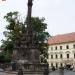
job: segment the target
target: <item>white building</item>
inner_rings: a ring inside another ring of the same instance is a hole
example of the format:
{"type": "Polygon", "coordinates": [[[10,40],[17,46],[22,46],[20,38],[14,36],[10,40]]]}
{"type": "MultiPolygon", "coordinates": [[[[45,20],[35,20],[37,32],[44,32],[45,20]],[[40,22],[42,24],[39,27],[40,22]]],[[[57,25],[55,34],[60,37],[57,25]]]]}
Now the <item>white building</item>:
{"type": "Polygon", "coordinates": [[[59,67],[67,65],[75,65],[75,32],[71,33],[60,35],[53,36],[51,39],[50,37],[48,41],[49,47],[49,51],[48,49],[49,57],[48,61],[50,68],[52,66],[59,67]]]}

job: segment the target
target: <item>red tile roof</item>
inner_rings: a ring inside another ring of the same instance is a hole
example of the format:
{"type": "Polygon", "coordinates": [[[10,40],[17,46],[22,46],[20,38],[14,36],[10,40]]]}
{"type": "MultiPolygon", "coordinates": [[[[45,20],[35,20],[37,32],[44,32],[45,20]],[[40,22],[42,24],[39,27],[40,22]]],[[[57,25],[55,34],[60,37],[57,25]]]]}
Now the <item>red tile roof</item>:
{"type": "Polygon", "coordinates": [[[73,32],[71,33],[59,35],[54,36],[48,39],[48,44],[50,45],[62,43],[73,42],[75,42],[75,32],[73,32]]]}

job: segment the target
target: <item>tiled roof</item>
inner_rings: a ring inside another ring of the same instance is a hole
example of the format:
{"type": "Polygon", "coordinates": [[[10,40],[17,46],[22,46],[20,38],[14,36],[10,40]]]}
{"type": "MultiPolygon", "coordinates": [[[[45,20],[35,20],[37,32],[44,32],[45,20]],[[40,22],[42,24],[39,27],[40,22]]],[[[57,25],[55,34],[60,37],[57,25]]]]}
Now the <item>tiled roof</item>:
{"type": "Polygon", "coordinates": [[[50,45],[62,43],[73,42],[75,42],[75,32],[73,32],[71,33],[59,35],[54,36],[48,39],[48,44],[50,45]]]}

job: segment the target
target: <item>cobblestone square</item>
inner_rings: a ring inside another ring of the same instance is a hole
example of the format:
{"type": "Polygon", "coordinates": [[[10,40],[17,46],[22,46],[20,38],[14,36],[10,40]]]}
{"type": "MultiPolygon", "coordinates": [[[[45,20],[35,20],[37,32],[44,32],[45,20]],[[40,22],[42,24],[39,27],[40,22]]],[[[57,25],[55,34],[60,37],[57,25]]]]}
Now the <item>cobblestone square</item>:
{"type": "MultiPolygon", "coordinates": [[[[75,71],[72,71],[64,70],[64,75],[75,75],[75,71]]],[[[60,71],[58,70],[52,72],[50,72],[49,75],[61,75],[60,71]]]]}

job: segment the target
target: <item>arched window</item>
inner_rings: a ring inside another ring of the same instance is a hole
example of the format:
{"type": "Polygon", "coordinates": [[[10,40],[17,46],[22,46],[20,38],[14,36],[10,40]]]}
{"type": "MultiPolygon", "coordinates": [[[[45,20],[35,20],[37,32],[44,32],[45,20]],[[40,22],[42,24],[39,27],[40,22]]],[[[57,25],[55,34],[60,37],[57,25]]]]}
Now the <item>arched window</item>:
{"type": "Polygon", "coordinates": [[[69,54],[67,54],[67,58],[69,58],[69,54]]]}

